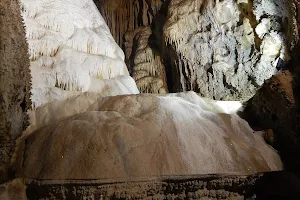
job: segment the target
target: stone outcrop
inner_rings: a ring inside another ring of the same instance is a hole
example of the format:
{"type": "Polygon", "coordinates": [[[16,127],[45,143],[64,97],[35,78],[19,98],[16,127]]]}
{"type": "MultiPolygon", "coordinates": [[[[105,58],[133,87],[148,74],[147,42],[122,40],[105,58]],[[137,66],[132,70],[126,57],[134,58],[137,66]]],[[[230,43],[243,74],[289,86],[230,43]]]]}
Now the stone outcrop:
{"type": "Polygon", "coordinates": [[[247,120],[254,126],[266,129],[272,129],[274,139],[272,145],[279,150],[281,156],[285,163],[285,169],[295,172],[300,176],[300,161],[299,157],[300,149],[300,113],[299,76],[298,72],[299,60],[296,56],[295,60],[290,64],[290,68],[294,71],[283,71],[266,81],[262,87],[253,98],[249,101],[244,113],[247,120]]]}
{"type": "Polygon", "coordinates": [[[296,104],[294,96],[293,82],[293,78],[292,74],[288,71],[283,71],[273,76],[271,79],[267,80],[263,86],[257,93],[249,102],[245,111],[246,113],[251,110],[254,116],[250,119],[254,120],[266,129],[268,128],[272,129],[275,134],[276,140],[286,146],[294,147],[300,144],[300,123],[299,125],[300,117],[299,112],[296,108],[296,104]]]}
{"type": "Polygon", "coordinates": [[[30,82],[29,66],[28,51],[27,52],[28,47],[25,36],[24,26],[21,17],[19,4],[17,0],[2,0],[0,3],[0,69],[0,182],[7,180],[8,176],[8,168],[10,165],[10,159],[14,150],[15,144],[15,139],[21,134],[28,122],[26,115],[26,111],[30,104],[29,94],[30,82]]]}

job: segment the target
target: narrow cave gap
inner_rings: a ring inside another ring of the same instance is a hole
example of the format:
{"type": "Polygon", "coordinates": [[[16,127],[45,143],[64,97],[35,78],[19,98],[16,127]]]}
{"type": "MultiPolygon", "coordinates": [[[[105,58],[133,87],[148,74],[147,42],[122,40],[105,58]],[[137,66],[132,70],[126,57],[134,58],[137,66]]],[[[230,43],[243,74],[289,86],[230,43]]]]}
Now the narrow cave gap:
{"type": "Polygon", "coordinates": [[[178,92],[182,92],[183,90],[183,89],[180,82],[180,74],[178,66],[177,68],[175,64],[180,62],[176,51],[175,51],[171,45],[169,45],[165,47],[165,48],[162,55],[163,59],[162,61],[163,61],[165,67],[167,82],[168,89],[170,93],[178,92]]]}
{"type": "MultiPolygon", "coordinates": [[[[178,57],[177,52],[173,49],[172,45],[165,45],[163,30],[163,28],[167,20],[168,10],[171,0],[161,0],[162,5],[154,16],[154,11],[150,0],[137,0],[133,2],[135,8],[133,13],[136,18],[133,22],[133,30],[139,27],[146,26],[148,22],[151,28],[152,32],[148,40],[148,45],[152,50],[154,54],[161,57],[162,62],[165,67],[165,73],[167,85],[169,92],[176,92],[183,91],[180,80],[180,73],[178,67],[176,67],[176,62],[178,63],[180,58],[178,57]],[[147,11],[147,19],[143,19],[143,11],[146,9],[147,11]],[[144,3],[147,4],[146,8],[144,3]],[[151,17],[153,18],[151,23],[151,17]]],[[[134,64],[133,60],[135,57],[135,53],[134,53],[137,49],[137,42],[132,39],[132,45],[131,54],[125,56],[128,64],[128,69],[131,76],[133,76],[133,70],[134,64]]],[[[94,0],[99,10],[105,13],[103,9],[104,2],[94,0]]],[[[119,46],[126,52],[126,46],[125,42],[121,44],[119,42],[119,46]]],[[[107,22],[111,22],[110,25],[113,23],[113,19],[109,19],[107,15],[105,18],[107,22]]],[[[118,35],[121,41],[125,41],[125,35],[118,35]]],[[[185,79],[188,80],[188,75],[185,75],[185,79]]],[[[186,84],[188,88],[191,84],[186,84]]]]}
{"type": "MultiPolygon", "coordinates": [[[[154,16],[154,12],[151,6],[151,0],[145,0],[145,1],[148,5],[148,11],[152,16],[153,18],[154,16]]],[[[151,22],[148,23],[151,24],[151,22]]]]}
{"type": "Polygon", "coordinates": [[[147,14],[148,24],[151,24],[151,15],[149,11],[147,11],[147,14]]]}
{"type": "Polygon", "coordinates": [[[186,85],[186,90],[189,91],[195,91],[193,85],[194,84],[191,79],[188,78],[191,77],[193,74],[191,67],[190,68],[189,63],[186,63],[185,69],[187,69],[187,73],[184,69],[183,71],[183,75],[185,79],[186,85]]]}
{"type": "Polygon", "coordinates": [[[164,39],[163,28],[167,20],[168,11],[171,0],[165,0],[167,1],[162,1],[163,4],[158,12],[154,17],[151,26],[152,33],[150,37],[149,36],[148,44],[155,54],[160,55],[164,66],[165,66],[165,70],[166,78],[168,89],[170,93],[183,91],[183,89],[180,82],[180,73],[178,67],[176,67],[176,61],[178,64],[179,60],[177,53],[170,44],[166,45],[164,39]]]}
{"type": "Polygon", "coordinates": [[[129,63],[130,63],[128,67],[127,65],[129,72],[130,76],[133,77],[133,73],[134,61],[135,54],[137,50],[138,45],[138,41],[133,39],[132,52],[129,58],[129,63]]]}
{"type": "MultiPolygon", "coordinates": [[[[143,26],[144,25],[143,22],[143,12],[139,12],[138,15],[138,26],[143,26]]],[[[139,3],[139,7],[140,7],[142,11],[144,7],[144,6],[142,1],[137,2],[139,3]]]]}

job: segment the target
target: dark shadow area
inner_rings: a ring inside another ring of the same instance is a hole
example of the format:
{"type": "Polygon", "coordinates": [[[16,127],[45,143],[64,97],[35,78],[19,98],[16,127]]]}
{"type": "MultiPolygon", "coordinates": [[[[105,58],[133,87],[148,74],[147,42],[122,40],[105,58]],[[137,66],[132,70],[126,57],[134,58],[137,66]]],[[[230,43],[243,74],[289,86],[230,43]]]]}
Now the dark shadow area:
{"type": "Polygon", "coordinates": [[[269,172],[271,173],[267,173],[256,182],[254,189],[256,200],[276,200],[274,199],[283,200],[294,200],[299,199],[300,195],[300,180],[294,173],[286,172],[269,172]]]}
{"type": "Polygon", "coordinates": [[[161,7],[161,8],[154,18],[152,23],[151,26],[152,34],[149,38],[148,42],[150,47],[156,55],[161,55],[162,61],[165,67],[165,71],[167,82],[168,89],[170,93],[178,92],[182,91],[181,85],[180,82],[180,75],[178,67],[176,65],[176,61],[178,64],[178,55],[174,48],[170,44],[166,45],[165,41],[165,37],[163,32],[163,28],[167,20],[168,10],[171,0],[166,0],[161,7]]]}

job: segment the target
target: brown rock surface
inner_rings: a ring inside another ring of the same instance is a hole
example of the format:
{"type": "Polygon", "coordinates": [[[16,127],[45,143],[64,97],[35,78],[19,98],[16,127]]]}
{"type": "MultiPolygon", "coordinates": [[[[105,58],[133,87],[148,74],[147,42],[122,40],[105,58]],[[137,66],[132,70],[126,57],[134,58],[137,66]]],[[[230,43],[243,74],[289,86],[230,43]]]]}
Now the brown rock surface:
{"type": "Polygon", "coordinates": [[[27,200],[26,191],[26,187],[22,179],[15,179],[8,183],[0,185],[0,199],[3,200],[27,200]]]}
{"type": "Polygon", "coordinates": [[[17,0],[1,0],[0,3],[0,68],[0,182],[6,180],[8,175],[8,167],[10,162],[10,158],[14,149],[14,145],[15,138],[21,134],[27,122],[25,112],[29,105],[29,89],[30,85],[29,64],[29,58],[27,52],[27,43],[25,39],[25,33],[20,13],[20,7],[17,0]]]}
{"type": "Polygon", "coordinates": [[[283,71],[278,74],[273,76],[270,80],[266,81],[264,85],[250,101],[247,106],[245,112],[252,115],[250,119],[251,121],[255,120],[261,127],[267,129],[271,128],[275,134],[275,140],[283,144],[291,146],[297,146],[300,141],[300,137],[299,133],[300,129],[299,118],[299,112],[297,112],[295,100],[294,96],[293,83],[293,78],[292,74],[288,71],[283,71]]]}
{"type": "Polygon", "coordinates": [[[297,104],[299,104],[299,99],[297,95],[299,93],[295,79],[297,77],[288,71],[283,71],[269,79],[271,80],[266,81],[262,88],[257,93],[249,102],[245,110],[247,120],[256,126],[258,126],[264,129],[272,129],[274,133],[274,146],[280,151],[282,158],[285,162],[287,170],[297,171],[295,172],[300,173],[300,160],[299,156],[300,150],[300,113],[297,104]]]}

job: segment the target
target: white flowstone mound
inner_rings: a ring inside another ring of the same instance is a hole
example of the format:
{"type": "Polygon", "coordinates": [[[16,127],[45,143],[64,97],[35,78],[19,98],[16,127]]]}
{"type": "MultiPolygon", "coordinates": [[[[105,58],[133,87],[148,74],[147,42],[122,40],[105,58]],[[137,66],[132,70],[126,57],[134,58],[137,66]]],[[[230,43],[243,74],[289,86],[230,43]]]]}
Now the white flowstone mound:
{"type": "MultiPolygon", "coordinates": [[[[80,113],[64,119],[62,115],[69,116],[70,109],[62,109],[60,119],[55,116],[50,121],[42,117],[37,119],[44,120],[43,125],[56,121],[24,137],[25,141],[25,149],[20,163],[21,167],[20,171],[25,177],[43,179],[115,179],[122,178],[159,177],[163,175],[183,175],[221,173],[252,174],[258,172],[264,172],[272,170],[282,170],[282,165],[279,155],[264,142],[260,132],[253,132],[248,123],[237,116],[224,113],[224,109],[230,110],[214,101],[209,102],[192,92],[158,96],[148,94],[108,97],[100,98],[94,102],[87,103],[93,94],[84,94],[80,102],[73,99],[65,100],[65,105],[70,105],[74,110],[81,109],[80,113]],[[81,106],[83,101],[86,106],[81,106]]],[[[41,113],[46,110],[36,110],[41,113]]],[[[54,112],[47,115],[56,115],[54,112]]]]}
{"type": "Polygon", "coordinates": [[[21,177],[43,179],[125,179],[147,177],[158,177],[166,175],[185,175],[219,173],[252,174],[258,172],[283,169],[278,153],[265,143],[260,132],[254,132],[245,121],[234,114],[242,105],[238,102],[219,102],[202,98],[193,92],[161,96],[149,95],[119,95],[123,94],[138,94],[135,82],[128,75],[127,69],[123,61],[124,54],[114,41],[104,21],[91,0],[23,0],[23,15],[26,26],[30,52],[32,79],[32,100],[36,108],[30,112],[31,124],[20,140],[16,157],[16,166],[21,177]]]}
{"type": "MultiPolygon", "coordinates": [[[[82,92],[100,90],[94,80],[110,79],[120,75],[129,75],[127,68],[124,62],[124,53],[115,42],[105,22],[94,4],[92,0],[21,0],[22,6],[22,14],[25,22],[27,39],[29,44],[29,50],[31,63],[32,87],[32,97],[33,107],[37,107],[43,104],[57,99],[61,100],[71,96],[77,95],[82,92]]],[[[129,88],[136,87],[134,83],[133,85],[127,85],[129,88]]],[[[127,94],[121,92],[120,94],[127,94]]]]}

